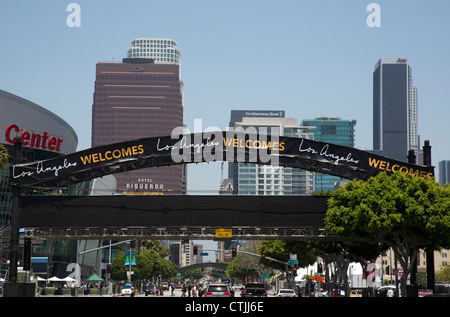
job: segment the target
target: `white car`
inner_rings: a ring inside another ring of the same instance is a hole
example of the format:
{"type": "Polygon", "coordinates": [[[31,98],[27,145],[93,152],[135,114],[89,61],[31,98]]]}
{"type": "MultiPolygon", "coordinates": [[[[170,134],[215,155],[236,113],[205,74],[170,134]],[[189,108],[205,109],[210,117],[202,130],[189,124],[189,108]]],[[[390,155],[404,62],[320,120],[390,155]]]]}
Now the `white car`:
{"type": "Polygon", "coordinates": [[[274,295],[277,297],[297,297],[297,296],[294,290],[292,289],[281,289],[274,295]]]}
{"type": "Polygon", "coordinates": [[[121,293],[122,297],[124,295],[131,295],[133,291],[132,285],[130,284],[125,284],[122,288],[121,293]]]}

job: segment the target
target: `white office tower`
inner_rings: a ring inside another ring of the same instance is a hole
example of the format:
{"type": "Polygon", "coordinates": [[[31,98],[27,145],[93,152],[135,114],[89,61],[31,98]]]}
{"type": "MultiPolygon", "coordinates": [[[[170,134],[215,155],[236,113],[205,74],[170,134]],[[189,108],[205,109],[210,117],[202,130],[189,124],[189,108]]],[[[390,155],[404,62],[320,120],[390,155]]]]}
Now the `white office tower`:
{"type": "MultiPolygon", "coordinates": [[[[410,84],[409,105],[409,144],[409,149],[415,151],[417,157],[420,149],[418,129],[418,92],[417,87],[412,87],[410,84]]],[[[410,79],[410,83],[412,83],[412,79],[410,79]]]]}
{"type": "MultiPolygon", "coordinates": [[[[310,194],[314,193],[314,173],[296,168],[267,165],[262,165],[247,163],[238,163],[238,195],[287,195],[310,194]]],[[[280,136],[295,137],[301,137],[307,139],[314,139],[314,127],[302,127],[297,125],[297,120],[290,118],[279,118],[273,117],[269,118],[259,117],[244,117],[241,122],[235,122],[235,128],[241,128],[245,130],[251,128],[250,132],[255,131],[270,134],[276,131],[280,136]]]]}
{"type": "Polygon", "coordinates": [[[155,63],[169,63],[176,64],[180,65],[181,61],[181,52],[178,46],[178,42],[174,40],[166,38],[135,38],[130,41],[130,46],[127,50],[127,58],[149,58],[154,59],[155,63]]]}

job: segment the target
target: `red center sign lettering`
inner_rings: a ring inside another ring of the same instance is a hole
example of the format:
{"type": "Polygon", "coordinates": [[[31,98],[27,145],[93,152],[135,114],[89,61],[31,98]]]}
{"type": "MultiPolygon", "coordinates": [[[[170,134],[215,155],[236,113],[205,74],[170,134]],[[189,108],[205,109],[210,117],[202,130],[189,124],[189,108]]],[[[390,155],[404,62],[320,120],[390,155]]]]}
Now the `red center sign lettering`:
{"type": "Polygon", "coordinates": [[[21,130],[16,124],[12,124],[7,127],[5,134],[5,139],[8,143],[13,144],[15,143],[16,139],[20,131],[20,138],[23,146],[28,146],[34,148],[38,148],[42,149],[56,152],[60,152],[60,146],[64,139],[57,137],[49,136],[47,132],[44,132],[41,134],[34,132],[31,133],[25,130],[21,130]]]}

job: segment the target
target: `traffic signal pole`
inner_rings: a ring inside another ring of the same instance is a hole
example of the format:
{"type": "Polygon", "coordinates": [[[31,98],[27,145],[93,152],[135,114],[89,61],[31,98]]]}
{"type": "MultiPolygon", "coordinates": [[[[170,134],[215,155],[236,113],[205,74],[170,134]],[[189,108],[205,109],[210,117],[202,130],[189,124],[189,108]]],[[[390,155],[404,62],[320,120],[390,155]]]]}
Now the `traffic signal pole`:
{"type": "Polygon", "coordinates": [[[241,253],[245,254],[262,258],[264,260],[268,260],[283,264],[286,266],[286,270],[289,271],[288,267],[291,267],[291,273],[292,271],[291,278],[292,276],[293,288],[295,285],[295,280],[294,271],[295,265],[293,264],[288,263],[290,262],[280,261],[280,260],[265,256],[265,254],[262,254],[262,255],[244,251],[237,251],[234,247],[233,250],[216,249],[212,249],[204,250],[205,251],[210,251],[223,252],[230,251],[235,255],[237,255],[237,253],[241,253]]]}

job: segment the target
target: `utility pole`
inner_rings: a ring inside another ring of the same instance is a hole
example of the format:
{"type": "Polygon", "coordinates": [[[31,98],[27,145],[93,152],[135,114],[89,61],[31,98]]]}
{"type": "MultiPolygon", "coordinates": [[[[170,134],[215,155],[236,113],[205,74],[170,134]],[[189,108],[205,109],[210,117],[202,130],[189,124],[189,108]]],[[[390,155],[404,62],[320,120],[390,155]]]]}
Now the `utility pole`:
{"type": "MultiPolygon", "coordinates": [[[[435,294],[435,277],[434,250],[425,250],[426,254],[427,279],[427,289],[431,289],[435,294]]],[[[432,166],[431,155],[431,148],[429,140],[425,140],[423,148],[423,165],[426,166],[432,166]]]]}
{"type": "MultiPolygon", "coordinates": [[[[416,278],[418,265],[418,258],[417,255],[413,263],[409,264],[412,266],[410,282],[412,286],[416,289],[415,293],[419,292],[418,291],[416,278]]],[[[412,164],[416,164],[416,158],[415,151],[413,150],[409,150],[408,153],[408,163],[412,164]]]]}
{"type": "MultiPolygon", "coordinates": [[[[9,276],[8,283],[17,283],[18,265],[19,238],[19,231],[20,195],[20,186],[16,185],[12,185],[11,187],[13,199],[12,203],[11,218],[10,241],[10,255],[9,276]]],[[[19,136],[17,136],[14,146],[14,164],[20,164],[22,156],[22,146],[21,141],[19,136]]],[[[10,180],[13,176],[13,167],[10,167],[10,180]]]]}

